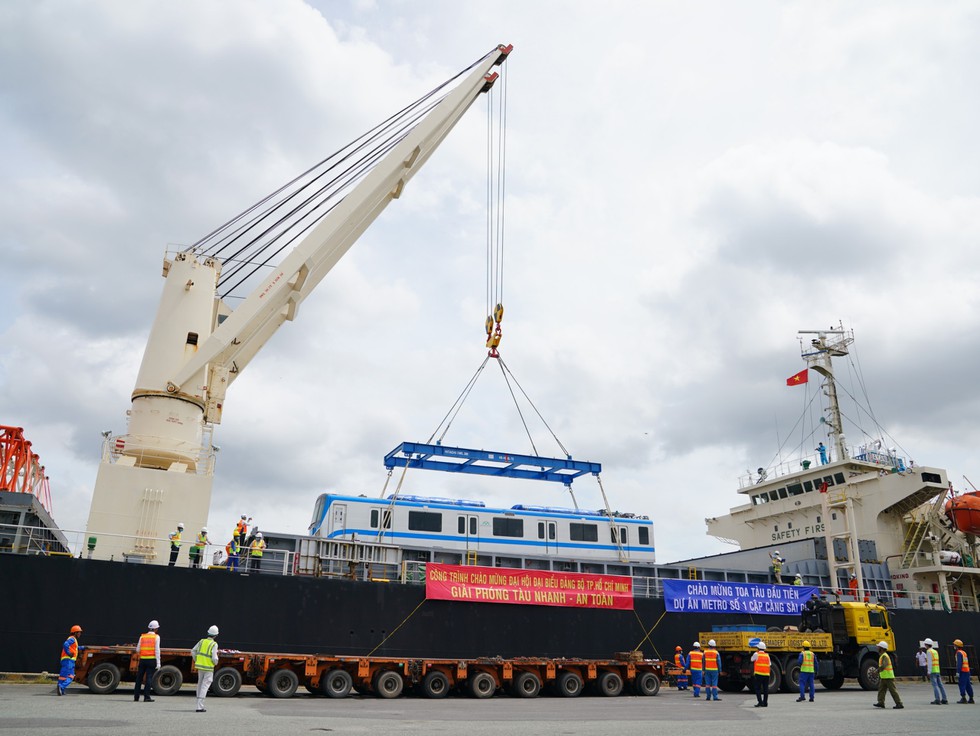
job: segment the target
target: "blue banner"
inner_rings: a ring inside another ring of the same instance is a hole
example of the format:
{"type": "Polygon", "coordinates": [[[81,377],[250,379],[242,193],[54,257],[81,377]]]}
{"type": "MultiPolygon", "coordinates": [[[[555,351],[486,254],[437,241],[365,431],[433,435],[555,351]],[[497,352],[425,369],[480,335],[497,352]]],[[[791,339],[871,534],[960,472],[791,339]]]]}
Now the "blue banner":
{"type": "Polygon", "coordinates": [[[818,587],[705,581],[663,580],[664,596],[667,612],[696,613],[735,613],[765,615],[790,615],[799,614],[802,607],[814,593],[819,594],[818,587]]]}

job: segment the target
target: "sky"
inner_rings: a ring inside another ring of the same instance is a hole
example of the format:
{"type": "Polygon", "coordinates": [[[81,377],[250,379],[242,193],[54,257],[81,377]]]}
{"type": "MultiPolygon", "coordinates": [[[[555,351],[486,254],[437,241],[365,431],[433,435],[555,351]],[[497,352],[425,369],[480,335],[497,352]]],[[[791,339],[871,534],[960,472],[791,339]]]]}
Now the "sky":
{"type": "MultiPolygon", "coordinates": [[[[515,45],[508,60],[503,341],[500,355],[573,457],[602,463],[601,483],[613,508],[651,516],[661,563],[732,549],[706,534],[704,520],[740,504],[738,476],[776,461],[798,463],[822,439],[816,386],[786,388],[785,379],[802,368],[798,331],[843,326],[854,331],[853,363],[841,385],[870,402],[876,421],[847,431],[854,445],[879,435],[916,463],[944,467],[960,491],[979,479],[976,368],[980,363],[980,146],[980,102],[974,81],[980,64],[980,5],[974,2],[546,2],[218,0],[11,0],[0,7],[0,424],[23,427],[49,473],[56,521],[67,530],[85,527],[105,429],[124,434],[131,392],[162,287],[162,261],[501,44],[515,45]]],[[[384,454],[403,441],[426,441],[485,356],[486,102],[481,98],[417,176],[232,385],[214,442],[220,446],[208,524],[229,529],[243,512],[266,530],[303,533],[319,492],[380,494],[385,484],[384,454]]],[[[500,372],[490,365],[443,443],[523,454],[533,450],[500,372]]],[[[489,504],[572,505],[562,485],[417,471],[406,473],[404,493],[484,499],[489,504]]],[[[586,476],[574,483],[576,499],[585,508],[602,506],[598,483],[586,476]]],[[[545,426],[529,421],[536,455],[562,455],[545,426]]]]}

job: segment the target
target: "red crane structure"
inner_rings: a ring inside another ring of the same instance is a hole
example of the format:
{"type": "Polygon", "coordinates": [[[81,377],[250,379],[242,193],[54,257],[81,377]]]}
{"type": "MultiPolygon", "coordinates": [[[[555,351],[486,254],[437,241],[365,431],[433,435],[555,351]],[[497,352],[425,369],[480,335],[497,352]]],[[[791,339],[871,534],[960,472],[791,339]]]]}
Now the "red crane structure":
{"type": "Polygon", "coordinates": [[[45,510],[52,515],[52,501],[48,477],[38,455],[31,450],[32,443],[25,438],[23,428],[0,425],[0,491],[28,493],[37,497],[45,510]]]}

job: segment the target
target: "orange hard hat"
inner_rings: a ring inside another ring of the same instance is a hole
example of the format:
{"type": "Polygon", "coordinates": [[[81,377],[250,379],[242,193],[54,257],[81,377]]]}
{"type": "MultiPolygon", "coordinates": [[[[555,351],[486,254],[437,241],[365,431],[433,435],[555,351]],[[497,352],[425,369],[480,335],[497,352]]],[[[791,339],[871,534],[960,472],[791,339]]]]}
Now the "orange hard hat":
{"type": "Polygon", "coordinates": [[[70,633],[74,634],[75,633],[82,633],[82,629],[79,625],[75,625],[70,628],[70,633]]]}
{"type": "Polygon", "coordinates": [[[675,651],[682,651],[682,647],[680,646],[676,646],[675,649],[675,651]]]}

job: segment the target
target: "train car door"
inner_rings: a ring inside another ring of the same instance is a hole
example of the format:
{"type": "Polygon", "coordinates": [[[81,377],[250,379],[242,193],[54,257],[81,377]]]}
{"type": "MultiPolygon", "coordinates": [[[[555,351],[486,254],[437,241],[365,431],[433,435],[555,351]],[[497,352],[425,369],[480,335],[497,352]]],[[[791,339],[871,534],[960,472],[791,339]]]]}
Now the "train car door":
{"type": "Polygon", "coordinates": [[[461,514],[458,517],[458,525],[457,529],[459,536],[463,538],[466,552],[478,552],[480,539],[479,534],[479,519],[477,515],[461,514]]]}
{"type": "Polygon", "coordinates": [[[543,541],[543,548],[546,555],[554,555],[558,553],[557,542],[557,523],[554,521],[539,521],[537,525],[539,542],[543,541]]]}
{"type": "Polygon", "coordinates": [[[332,535],[334,532],[346,533],[347,504],[331,504],[331,510],[328,533],[332,535]]]}

